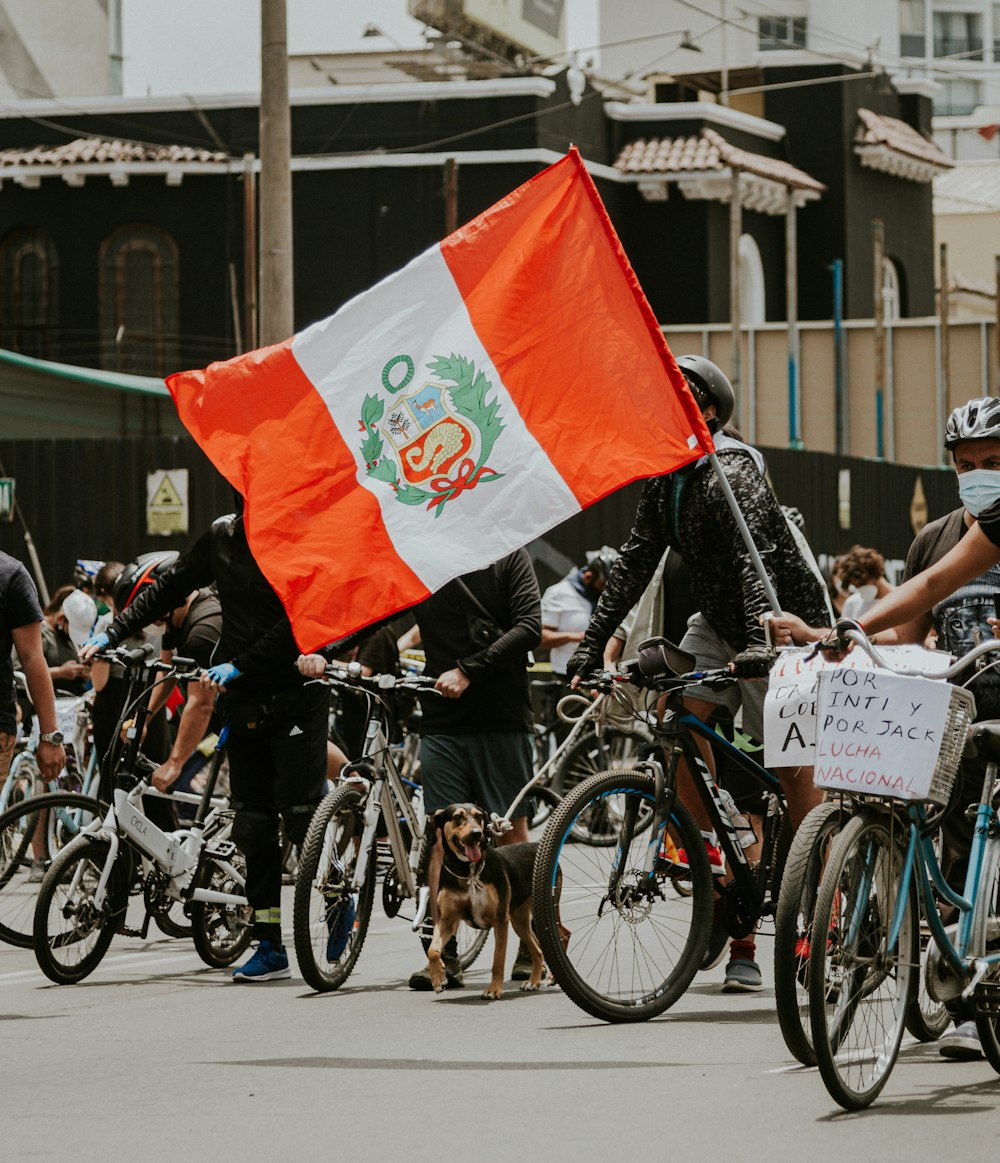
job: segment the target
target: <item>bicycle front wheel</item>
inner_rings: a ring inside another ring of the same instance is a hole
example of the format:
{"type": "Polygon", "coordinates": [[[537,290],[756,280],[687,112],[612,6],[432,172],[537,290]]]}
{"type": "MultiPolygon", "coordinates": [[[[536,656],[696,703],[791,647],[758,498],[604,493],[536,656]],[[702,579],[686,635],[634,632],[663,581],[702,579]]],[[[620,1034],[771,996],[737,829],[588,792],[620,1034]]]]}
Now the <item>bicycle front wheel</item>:
{"type": "Polygon", "coordinates": [[[891,835],[884,815],[869,812],[854,817],[847,823],[834,843],[821,881],[813,922],[809,968],[810,1014],[813,1043],[818,1067],[830,1095],[847,1110],[866,1108],[883,1089],[898,1055],[908,1005],[913,997],[913,974],[918,961],[918,932],[916,898],[912,886],[902,907],[899,937],[890,944],[890,930],[897,905],[904,855],[899,845],[899,834],[891,835]]]}
{"type": "MultiPolygon", "coordinates": [[[[985,953],[994,954],[1000,951],[1000,845],[991,837],[987,843],[977,901],[977,927],[983,936],[977,940],[985,953]]],[[[975,991],[976,1023],[984,1054],[995,1071],[1000,1073],[1000,968],[995,966],[975,991]]]]}
{"type": "Polygon", "coordinates": [[[712,917],[712,883],[704,843],[689,813],[677,802],[668,822],[655,831],[651,826],[655,805],[655,786],[652,774],[637,769],[602,772],[576,787],[553,812],[536,855],[533,880],[533,922],[548,966],[567,996],[588,1014],[608,1022],[642,1021],[662,1013],[681,996],[697,971],[707,947],[712,917]],[[590,846],[572,842],[581,819],[591,818],[598,812],[615,823],[616,832],[609,846],[590,846]],[[655,846],[655,867],[652,875],[643,871],[650,846],[655,846]]]}
{"type": "Polygon", "coordinates": [[[21,801],[0,815],[0,939],[17,947],[30,948],[33,940],[33,920],[42,874],[61,849],[61,840],[77,833],[100,812],[98,801],[75,793],[47,793],[21,801]]]}
{"type": "Polygon", "coordinates": [[[781,878],[775,924],[774,955],[774,988],[779,1025],[787,1047],[798,1061],[807,1066],[816,1065],[809,1021],[808,972],[813,914],[820,881],[833,838],[838,834],[845,818],[839,804],[825,801],[812,809],[802,822],[793,837],[781,878]]]}
{"type": "Polygon", "coordinates": [[[84,979],[98,966],[109,946],[116,928],[124,917],[128,901],[128,883],[119,859],[112,864],[102,905],[98,907],[95,896],[102,873],[110,857],[110,844],[104,840],[85,839],[66,849],[54,860],[43,881],[34,916],[34,949],[39,966],[48,978],[58,984],[74,984],[84,979]]]}
{"type": "Polygon", "coordinates": [[[301,851],[295,887],[293,914],[294,944],[300,971],[307,984],[319,993],[335,990],[347,980],[361,952],[372,912],[376,874],[376,858],[374,848],[369,852],[364,881],[356,893],[350,887],[357,861],[364,822],[363,816],[364,798],[359,787],[350,784],[337,787],[322,800],[314,814],[301,851]]]}

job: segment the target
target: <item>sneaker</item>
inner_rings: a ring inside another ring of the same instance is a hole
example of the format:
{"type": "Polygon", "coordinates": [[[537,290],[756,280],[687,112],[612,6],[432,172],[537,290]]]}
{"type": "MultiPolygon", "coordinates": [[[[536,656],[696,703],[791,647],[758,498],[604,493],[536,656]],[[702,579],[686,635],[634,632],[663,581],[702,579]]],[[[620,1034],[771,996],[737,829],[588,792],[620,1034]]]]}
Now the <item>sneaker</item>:
{"type": "Polygon", "coordinates": [[[756,962],[743,959],[729,961],[727,966],[725,980],[721,990],[725,993],[761,992],[763,988],[761,972],[756,962]]]}
{"type": "Polygon", "coordinates": [[[939,1052],[943,1057],[968,1061],[979,1060],[984,1057],[978,1031],[974,1020],[966,1020],[956,1024],[941,1037],[939,1044],[939,1052]]]}
{"type": "Polygon", "coordinates": [[[258,944],[253,956],[242,966],[233,971],[232,977],[233,981],[260,982],[291,978],[291,972],[285,947],[263,938],[258,944]]]}
{"type": "Polygon", "coordinates": [[[712,927],[708,947],[699,968],[702,971],[708,971],[718,966],[728,951],[732,938],[728,931],[719,921],[715,921],[712,927]]]}
{"type": "MultiPolygon", "coordinates": [[[[511,980],[516,981],[530,980],[532,963],[530,951],[525,943],[521,940],[511,974],[511,980]]],[[[541,975],[544,981],[547,974],[546,968],[543,964],[541,975]]]]}
{"type": "MultiPolygon", "coordinates": [[[[442,959],[446,976],[445,989],[458,989],[464,987],[464,974],[457,957],[457,947],[456,940],[454,936],[445,946],[442,953],[442,959]]],[[[417,991],[433,991],[433,986],[430,976],[429,966],[425,965],[422,969],[412,974],[408,981],[409,989],[417,991]]]]}
{"type": "MultiPolygon", "coordinates": [[[[721,876],[725,875],[725,860],[720,848],[705,841],[705,846],[712,875],[721,876]]],[[[680,847],[676,851],[678,864],[684,868],[689,867],[686,850],[680,847]]]]}
{"type": "Polygon", "coordinates": [[[327,902],[326,922],[328,933],[326,957],[329,962],[334,963],[342,956],[347,946],[354,927],[356,911],[353,895],[348,894],[327,902]]]}

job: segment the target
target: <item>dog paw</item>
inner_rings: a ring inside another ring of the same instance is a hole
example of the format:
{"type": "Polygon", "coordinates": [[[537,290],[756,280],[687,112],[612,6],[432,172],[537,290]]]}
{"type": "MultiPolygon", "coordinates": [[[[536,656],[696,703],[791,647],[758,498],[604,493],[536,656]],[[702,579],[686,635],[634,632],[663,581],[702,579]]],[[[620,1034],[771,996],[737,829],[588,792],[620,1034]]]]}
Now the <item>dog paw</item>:
{"type": "Polygon", "coordinates": [[[521,984],[520,989],[523,992],[528,991],[526,992],[538,991],[541,987],[541,982],[533,982],[529,979],[521,984]]]}
{"type": "Polygon", "coordinates": [[[481,993],[481,998],[484,1000],[500,1000],[503,995],[503,989],[490,987],[481,993]]]}

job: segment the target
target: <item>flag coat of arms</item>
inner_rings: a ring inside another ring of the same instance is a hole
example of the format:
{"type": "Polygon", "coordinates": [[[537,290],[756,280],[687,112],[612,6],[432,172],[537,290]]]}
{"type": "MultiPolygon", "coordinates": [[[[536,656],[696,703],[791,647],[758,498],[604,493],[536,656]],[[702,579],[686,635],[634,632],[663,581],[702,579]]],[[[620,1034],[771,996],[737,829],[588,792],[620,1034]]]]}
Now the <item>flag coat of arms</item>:
{"type": "Polygon", "coordinates": [[[712,450],[711,439],[576,149],[488,210],[335,313],[281,344],[167,379],[181,419],[217,468],[246,499],[246,527],[251,550],[284,604],[301,648],[313,649],[418,602],[456,576],[485,567],[630,481],[673,470],[712,450]]]}

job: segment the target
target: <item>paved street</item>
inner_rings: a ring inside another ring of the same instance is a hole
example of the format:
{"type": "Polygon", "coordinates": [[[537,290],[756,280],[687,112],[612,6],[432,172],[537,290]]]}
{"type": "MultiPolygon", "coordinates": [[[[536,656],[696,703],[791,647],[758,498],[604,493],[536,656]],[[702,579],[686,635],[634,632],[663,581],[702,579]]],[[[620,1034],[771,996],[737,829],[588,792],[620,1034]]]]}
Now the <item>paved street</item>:
{"type": "MultiPolygon", "coordinates": [[[[427,1160],[447,1157],[471,1160],[651,1158],[725,1159],[734,1153],[777,1160],[958,1156],[965,1160],[994,1160],[1000,1117],[1000,1081],[987,1064],[946,1063],[933,1048],[909,1043],[879,1103],[868,1112],[847,1116],[829,1099],[816,1072],[793,1067],[780,1038],[770,988],[760,995],[721,996],[722,968],[703,975],[675,1008],[659,1020],[632,1026],[606,1026],[587,1017],[555,989],[536,996],[511,992],[499,1004],[482,1002],[491,946],[468,975],[468,988],[436,996],[411,993],[402,982],[420,962],[419,948],[405,923],[376,914],[356,973],[341,991],[318,998],[299,979],[257,986],[234,986],[226,973],[203,968],[189,942],[155,937],[145,943],[117,936],[100,970],[78,987],[55,987],[42,978],[31,953],[0,945],[0,1016],[6,1036],[0,1157],[6,1160],[241,1160],[334,1158],[427,1160]]],[[[770,939],[761,940],[762,963],[769,979],[770,939]]]]}

